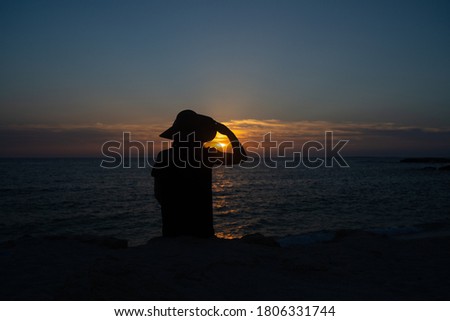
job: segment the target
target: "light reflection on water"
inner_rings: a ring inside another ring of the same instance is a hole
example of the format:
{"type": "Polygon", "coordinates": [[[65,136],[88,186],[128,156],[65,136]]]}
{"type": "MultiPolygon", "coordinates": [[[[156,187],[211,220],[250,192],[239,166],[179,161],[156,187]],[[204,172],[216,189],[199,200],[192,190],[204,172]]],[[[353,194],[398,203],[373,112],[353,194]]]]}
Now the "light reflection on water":
{"type": "Polygon", "coordinates": [[[450,192],[450,174],[437,171],[421,171],[421,164],[401,164],[398,159],[361,158],[350,160],[351,168],[321,168],[314,170],[303,168],[288,169],[284,168],[271,169],[262,166],[254,169],[232,168],[234,169],[220,168],[214,170],[213,190],[214,194],[214,219],[217,233],[229,237],[238,237],[255,232],[275,236],[292,235],[323,230],[354,229],[377,227],[406,226],[431,222],[450,220],[450,199],[444,196],[450,192]]]}
{"type": "MultiPolygon", "coordinates": [[[[254,233],[276,236],[346,228],[363,228],[401,226],[450,220],[450,174],[442,171],[423,171],[420,164],[400,164],[399,159],[383,158],[349,158],[350,168],[322,168],[310,170],[301,167],[292,169],[259,167],[254,169],[232,168],[218,168],[213,171],[214,224],[217,235],[226,238],[232,238],[254,233]]],[[[149,238],[161,235],[161,218],[160,209],[153,195],[153,180],[148,169],[121,169],[107,170],[100,168],[98,159],[30,159],[14,160],[2,159],[0,163],[0,174],[2,178],[0,205],[0,233],[2,240],[13,239],[24,235],[63,234],[67,233],[80,234],[110,235],[130,240],[133,245],[145,243],[149,238]]]]}
{"type": "Polygon", "coordinates": [[[224,239],[233,239],[240,238],[240,236],[239,235],[235,235],[230,233],[220,232],[216,232],[215,235],[216,237],[224,239]]]}

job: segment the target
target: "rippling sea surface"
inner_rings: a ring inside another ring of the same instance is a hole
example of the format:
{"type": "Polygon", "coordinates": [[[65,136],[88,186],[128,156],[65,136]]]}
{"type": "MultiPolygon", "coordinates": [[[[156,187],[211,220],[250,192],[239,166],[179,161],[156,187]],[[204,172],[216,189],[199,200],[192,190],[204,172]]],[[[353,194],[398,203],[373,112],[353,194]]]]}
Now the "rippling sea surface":
{"type": "MultiPolygon", "coordinates": [[[[217,236],[230,238],[255,233],[278,237],[305,235],[343,229],[382,230],[386,231],[421,226],[446,224],[450,222],[450,172],[422,168],[429,165],[401,163],[399,158],[347,158],[350,168],[341,167],[309,169],[301,166],[297,168],[283,168],[281,161],[278,168],[268,168],[262,165],[256,168],[218,168],[213,170],[214,216],[215,228],[217,236]]],[[[0,171],[2,179],[0,189],[0,242],[28,235],[91,234],[112,236],[128,239],[131,245],[144,244],[148,239],[161,235],[161,222],[159,206],[153,196],[153,180],[150,168],[141,169],[136,166],[129,168],[105,169],[100,167],[101,159],[0,159],[0,171]]]]}

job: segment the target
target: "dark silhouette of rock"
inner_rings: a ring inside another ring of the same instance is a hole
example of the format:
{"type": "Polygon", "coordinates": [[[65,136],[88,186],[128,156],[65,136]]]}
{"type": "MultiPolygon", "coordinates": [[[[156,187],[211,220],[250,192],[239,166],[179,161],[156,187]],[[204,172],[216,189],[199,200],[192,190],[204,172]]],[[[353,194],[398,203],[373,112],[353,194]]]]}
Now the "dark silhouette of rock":
{"type": "Polygon", "coordinates": [[[422,157],[420,158],[406,158],[399,161],[402,163],[450,163],[450,158],[432,157],[422,157]]]}
{"type": "Polygon", "coordinates": [[[448,234],[430,235],[419,238],[398,239],[393,237],[347,231],[341,239],[289,248],[282,248],[257,244],[271,239],[258,234],[231,240],[183,236],[171,238],[163,237],[151,240],[146,245],[117,250],[69,238],[25,238],[16,241],[14,246],[0,251],[0,300],[191,300],[428,300],[450,300],[450,282],[448,275],[450,240],[448,234]]]}
{"type": "Polygon", "coordinates": [[[106,236],[82,235],[58,235],[54,236],[47,236],[43,239],[54,240],[71,240],[78,241],[84,243],[95,245],[112,249],[124,249],[128,247],[128,240],[115,238],[116,237],[106,236]]]}
{"type": "Polygon", "coordinates": [[[444,171],[449,171],[450,169],[450,165],[445,165],[447,166],[443,166],[439,168],[439,170],[444,171]]]}
{"type": "Polygon", "coordinates": [[[272,237],[267,237],[259,233],[254,233],[256,234],[250,234],[244,236],[240,239],[246,243],[253,244],[257,244],[269,246],[280,247],[279,243],[272,237]]]}

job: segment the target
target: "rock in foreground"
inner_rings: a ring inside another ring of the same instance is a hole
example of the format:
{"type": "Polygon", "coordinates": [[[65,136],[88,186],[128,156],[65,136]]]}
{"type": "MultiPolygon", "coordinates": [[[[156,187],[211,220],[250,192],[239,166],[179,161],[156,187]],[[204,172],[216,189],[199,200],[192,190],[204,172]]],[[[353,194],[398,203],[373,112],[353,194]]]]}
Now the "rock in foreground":
{"type": "Polygon", "coordinates": [[[75,238],[29,238],[5,245],[0,249],[1,300],[450,300],[450,281],[447,276],[450,263],[450,239],[446,236],[407,240],[392,239],[367,233],[348,233],[328,242],[285,248],[281,248],[260,236],[254,236],[246,240],[200,239],[185,237],[170,239],[158,238],[150,240],[146,245],[129,248],[112,248],[100,243],[88,242],[75,238]]]}

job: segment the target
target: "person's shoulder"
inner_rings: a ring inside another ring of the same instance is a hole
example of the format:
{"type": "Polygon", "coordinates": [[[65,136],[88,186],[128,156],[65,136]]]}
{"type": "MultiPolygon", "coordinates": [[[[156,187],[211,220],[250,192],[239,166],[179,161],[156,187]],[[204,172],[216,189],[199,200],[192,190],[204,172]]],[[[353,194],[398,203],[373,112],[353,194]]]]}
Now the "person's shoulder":
{"type": "Polygon", "coordinates": [[[173,148],[169,148],[167,149],[161,150],[157,155],[156,160],[161,160],[166,159],[172,157],[173,153],[173,148]]]}
{"type": "Polygon", "coordinates": [[[221,161],[223,158],[224,153],[220,151],[214,147],[204,147],[202,150],[202,154],[203,158],[202,160],[204,165],[211,168],[216,167],[222,165],[221,161]]]}
{"type": "Polygon", "coordinates": [[[202,151],[205,156],[213,157],[223,155],[223,152],[219,151],[217,148],[213,147],[203,147],[202,151]]]}
{"type": "Polygon", "coordinates": [[[171,158],[172,158],[173,152],[172,147],[168,149],[162,150],[159,152],[154,160],[152,171],[152,175],[154,176],[155,172],[155,170],[157,170],[167,167],[168,163],[169,163],[171,158]]]}

